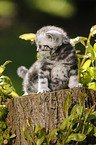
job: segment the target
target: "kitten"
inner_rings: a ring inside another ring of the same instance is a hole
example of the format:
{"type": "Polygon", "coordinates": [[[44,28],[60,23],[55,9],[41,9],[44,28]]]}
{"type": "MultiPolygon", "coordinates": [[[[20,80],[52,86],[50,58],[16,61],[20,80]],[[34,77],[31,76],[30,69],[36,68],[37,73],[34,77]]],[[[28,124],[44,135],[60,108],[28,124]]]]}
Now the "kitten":
{"type": "Polygon", "coordinates": [[[63,29],[53,26],[46,26],[37,31],[35,39],[35,42],[37,46],[37,50],[40,57],[31,67],[29,70],[22,66],[18,68],[17,73],[22,79],[23,77],[23,90],[25,93],[26,94],[31,94],[49,91],[54,91],[67,88],[69,87],[70,88],[77,87],[79,86],[78,79],[78,62],[75,50],[70,43],[70,40],[67,35],[65,31],[63,31],[63,29]]]}

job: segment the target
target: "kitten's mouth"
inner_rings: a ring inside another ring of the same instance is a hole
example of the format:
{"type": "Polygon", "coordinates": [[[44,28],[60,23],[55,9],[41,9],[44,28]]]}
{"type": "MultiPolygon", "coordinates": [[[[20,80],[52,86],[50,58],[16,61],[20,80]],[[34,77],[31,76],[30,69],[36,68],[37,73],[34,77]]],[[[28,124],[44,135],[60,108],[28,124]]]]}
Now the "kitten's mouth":
{"type": "Polygon", "coordinates": [[[40,45],[38,46],[37,44],[37,49],[38,53],[40,51],[50,51],[50,50],[49,46],[45,45],[40,45]]]}
{"type": "Polygon", "coordinates": [[[40,54],[40,56],[49,57],[50,57],[50,56],[55,54],[56,50],[54,47],[54,49],[49,47],[48,45],[38,45],[37,50],[38,54],[40,54]]]}
{"type": "Polygon", "coordinates": [[[40,44],[40,49],[44,51],[50,51],[50,47],[47,45],[43,45],[41,46],[40,44]]]}
{"type": "Polygon", "coordinates": [[[50,57],[50,51],[41,51],[37,53],[39,56],[40,57],[50,57]]]}
{"type": "Polygon", "coordinates": [[[39,55],[39,58],[43,56],[44,57],[50,57],[50,48],[46,45],[41,45],[43,46],[39,45],[37,48],[37,53],[38,51],[37,55],[38,54],[37,58],[39,55]]]}

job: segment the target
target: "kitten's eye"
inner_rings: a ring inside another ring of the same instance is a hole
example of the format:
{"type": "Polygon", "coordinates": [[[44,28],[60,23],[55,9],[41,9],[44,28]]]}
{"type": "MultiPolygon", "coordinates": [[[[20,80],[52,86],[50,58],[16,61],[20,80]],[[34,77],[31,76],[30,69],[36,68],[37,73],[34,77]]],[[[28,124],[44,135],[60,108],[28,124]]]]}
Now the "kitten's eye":
{"type": "Polygon", "coordinates": [[[51,35],[47,35],[48,39],[52,39],[52,36],[51,35]]]}

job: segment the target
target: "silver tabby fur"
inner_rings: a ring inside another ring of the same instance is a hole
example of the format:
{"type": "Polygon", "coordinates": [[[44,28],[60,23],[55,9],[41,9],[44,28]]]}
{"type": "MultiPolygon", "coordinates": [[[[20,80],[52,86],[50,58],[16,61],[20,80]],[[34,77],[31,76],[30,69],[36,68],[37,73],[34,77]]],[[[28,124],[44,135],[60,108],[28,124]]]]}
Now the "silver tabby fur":
{"type": "Polygon", "coordinates": [[[25,94],[31,94],[49,91],[54,91],[67,88],[69,87],[70,88],[77,87],[79,86],[78,81],[78,64],[77,57],[75,51],[75,50],[70,43],[70,41],[65,31],[63,31],[63,29],[53,26],[46,26],[37,31],[35,41],[37,48],[38,53],[42,56],[31,66],[29,70],[22,66],[18,68],[17,73],[22,79],[23,77],[23,90],[25,94]]]}

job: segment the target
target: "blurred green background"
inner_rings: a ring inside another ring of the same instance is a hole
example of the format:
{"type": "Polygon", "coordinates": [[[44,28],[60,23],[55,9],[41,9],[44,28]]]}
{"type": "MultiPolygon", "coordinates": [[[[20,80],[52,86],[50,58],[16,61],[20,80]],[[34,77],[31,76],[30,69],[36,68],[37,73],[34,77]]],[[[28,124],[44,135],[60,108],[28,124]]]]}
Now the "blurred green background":
{"type": "Polygon", "coordinates": [[[54,25],[63,28],[68,34],[70,38],[73,38],[77,36],[88,36],[89,31],[92,26],[96,24],[96,0],[0,0],[0,65],[4,63],[6,60],[10,60],[13,62],[6,66],[6,71],[5,69],[4,75],[6,75],[10,77],[16,90],[19,95],[23,95],[22,88],[22,79],[17,76],[17,68],[22,65],[26,66],[28,68],[35,62],[36,58],[36,48],[35,44],[33,45],[30,44],[30,41],[25,41],[18,38],[18,36],[24,33],[28,33],[31,32],[36,33],[37,30],[44,26],[49,25],[54,25]]]}

